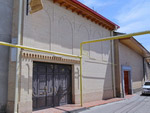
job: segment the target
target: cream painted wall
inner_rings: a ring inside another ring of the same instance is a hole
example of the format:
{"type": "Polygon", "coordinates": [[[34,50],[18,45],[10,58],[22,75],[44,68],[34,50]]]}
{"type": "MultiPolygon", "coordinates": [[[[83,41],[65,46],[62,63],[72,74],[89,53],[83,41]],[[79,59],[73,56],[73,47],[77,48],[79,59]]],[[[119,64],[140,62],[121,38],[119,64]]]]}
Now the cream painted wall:
{"type": "MultiPolygon", "coordinates": [[[[97,39],[102,37],[106,37],[110,36],[110,31],[90,21],[75,13],[73,13],[65,8],[53,3],[51,0],[43,0],[44,9],[36,13],[27,16],[25,11],[24,14],[23,41],[23,45],[28,46],[40,48],[54,51],[67,53],[77,55],[79,55],[79,50],[80,42],[88,40],[97,39]]],[[[113,97],[112,83],[111,64],[111,47],[110,40],[106,42],[101,42],[93,44],[88,44],[84,46],[84,54],[83,71],[83,96],[84,102],[104,99],[113,97]]],[[[73,74],[73,103],[80,103],[79,94],[79,72],[80,72],[79,68],[79,64],[73,64],[74,71],[73,74]]],[[[22,103],[28,103],[28,98],[26,101],[26,97],[29,97],[32,102],[31,94],[27,92],[30,90],[24,90],[27,86],[27,80],[26,83],[21,82],[21,94],[24,94],[20,98],[20,105],[25,105],[22,103]]],[[[28,79],[28,75],[24,73],[21,77],[28,79]]],[[[23,66],[22,69],[22,73],[28,69],[23,66]]],[[[26,65],[33,66],[27,60],[26,65]]],[[[22,65],[26,64],[23,60],[22,65]]],[[[30,67],[30,71],[32,71],[32,67],[30,67]]],[[[31,77],[32,79],[32,74],[31,77]]]]}
{"type": "MultiPolygon", "coordinates": [[[[143,57],[141,56],[137,53],[126,46],[120,43],[119,44],[119,55],[120,67],[123,66],[130,66],[132,69],[132,83],[133,91],[135,91],[140,88],[141,88],[141,85],[142,87],[144,77],[142,76],[144,76],[143,73],[143,57]]],[[[121,76],[121,71],[120,74],[121,76]]]]}

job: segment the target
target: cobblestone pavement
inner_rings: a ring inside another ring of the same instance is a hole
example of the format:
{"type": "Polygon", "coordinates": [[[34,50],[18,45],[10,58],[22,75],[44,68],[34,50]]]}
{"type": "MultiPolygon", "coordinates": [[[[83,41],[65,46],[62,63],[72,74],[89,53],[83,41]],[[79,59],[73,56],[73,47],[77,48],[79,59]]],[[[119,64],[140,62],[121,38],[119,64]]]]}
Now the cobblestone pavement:
{"type": "Polygon", "coordinates": [[[131,98],[120,101],[119,102],[115,102],[107,104],[94,107],[93,107],[79,113],[150,113],[150,95],[139,95],[142,93],[137,93],[139,94],[135,94],[137,95],[131,98]]]}

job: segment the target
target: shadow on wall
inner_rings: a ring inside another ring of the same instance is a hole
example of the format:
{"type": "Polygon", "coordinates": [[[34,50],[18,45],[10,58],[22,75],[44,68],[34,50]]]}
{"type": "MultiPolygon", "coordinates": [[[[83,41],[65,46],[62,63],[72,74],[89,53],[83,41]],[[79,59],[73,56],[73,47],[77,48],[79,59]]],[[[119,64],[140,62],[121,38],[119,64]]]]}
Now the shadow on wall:
{"type": "MultiPolygon", "coordinates": [[[[9,59],[9,49],[11,48],[4,46],[0,45],[0,113],[1,113],[5,112],[6,108],[7,99],[8,91],[8,73],[9,61],[8,63],[9,59]]],[[[10,36],[8,35],[0,34],[0,41],[2,41],[10,43],[10,38],[9,40],[10,36]]]]}
{"type": "MultiPolygon", "coordinates": [[[[78,83],[77,86],[78,84],[77,88],[80,89],[80,69],[78,67],[77,69],[74,73],[75,77],[74,75],[74,79],[77,79],[78,83]]],[[[75,87],[75,86],[74,85],[74,87],[75,87]]]]}
{"type": "MultiPolygon", "coordinates": [[[[102,99],[106,100],[107,99],[113,98],[113,84],[112,79],[113,81],[112,76],[112,65],[110,64],[108,64],[105,75],[104,83],[103,88],[103,95],[102,99]]],[[[111,58],[111,55],[108,57],[111,58]]]]}
{"type": "MultiPolygon", "coordinates": [[[[98,96],[99,100],[113,98],[112,80],[112,72],[111,67],[113,65],[106,63],[108,62],[99,62],[95,60],[91,60],[93,61],[85,61],[84,64],[85,64],[83,68],[83,90],[87,92],[88,92],[89,95],[92,94],[94,95],[94,93],[98,96]],[[99,91],[99,95],[98,93],[99,91]],[[86,71],[88,72],[85,72],[86,71]],[[86,85],[88,86],[85,86],[86,85]],[[100,93],[101,92],[103,93],[100,93]]],[[[75,78],[77,81],[76,87],[79,89],[80,89],[80,76],[79,69],[77,69],[75,73],[75,78]]],[[[105,51],[105,54],[108,54],[110,50],[108,49],[109,50],[105,51]]],[[[90,100],[95,99],[95,97],[90,97],[90,100]]],[[[111,58],[111,55],[107,55],[109,56],[109,62],[111,58]]],[[[82,93],[85,94],[85,92],[82,93]]]]}
{"type": "MultiPolygon", "coordinates": [[[[24,70],[26,70],[22,72],[25,72],[21,74],[21,83],[20,81],[21,85],[20,83],[21,91],[23,88],[24,94],[25,96],[26,94],[26,100],[31,100],[29,99],[28,98],[28,94],[30,98],[30,94],[31,92],[29,91],[32,91],[32,78],[33,80],[32,75],[33,77],[33,71],[31,74],[31,71],[33,67],[30,67],[28,63],[25,65],[24,66],[24,70]]],[[[27,61],[29,60],[25,59],[23,60],[27,61]]]]}

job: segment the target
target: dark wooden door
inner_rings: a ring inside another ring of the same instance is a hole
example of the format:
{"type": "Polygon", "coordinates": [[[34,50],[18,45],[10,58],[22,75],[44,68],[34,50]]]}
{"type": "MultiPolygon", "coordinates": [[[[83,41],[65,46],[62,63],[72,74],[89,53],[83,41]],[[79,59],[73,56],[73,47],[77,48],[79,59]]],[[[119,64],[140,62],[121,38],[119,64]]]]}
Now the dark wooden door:
{"type": "Polygon", "coordinates": [[[54,88],[53,87],[54,81],[53,82],[54,79],[54,72],[53,74],[54,70],[53,72],[54,68],[54,65],[52,64],[47,64],[46,69],[47,67],[47,90],[46,88],[47,96],[46,94],[47,97],[47,101],[46,99],[47,103],[47,107],[53,107],[54,105],[53,100],[54,102],[53,94],[54,89],[53,91],[54,88]]]}
{"type": "Polygon", "coordinates": [[[52,107],[53,105],[53,65],[49,64],[39,63],[34,63],[33,70],[33,109],[38,109],[48,107],[52,107]]]}
{"type": "Polygon", "coordinates": [[[54,104],[56,106],[64,105],[70,103],[71,103],[71,87],[72,89],[71,84],[71,66],[65,65],[67,66],[61,65],[55,65],[54,75],[55,73],[54,82],[54,101],[55,99],[54,104]]]}
{"type": "Polygon", "coordinates": [[[125,94],[128,95],[129,93],[129,77],[128,79],[129,74],[128,76],[128,71],[124,71],[124,80],[125,90],[125,94]]]}
{"type": "Polygon", "coordinates": [[[53,107],[67,104],[71,103],[71,66],[69,65],[51,64],[47,63],[43,63],[35,62],[33,68],[33,109],[40,109],[48,107],[53,107]]]}

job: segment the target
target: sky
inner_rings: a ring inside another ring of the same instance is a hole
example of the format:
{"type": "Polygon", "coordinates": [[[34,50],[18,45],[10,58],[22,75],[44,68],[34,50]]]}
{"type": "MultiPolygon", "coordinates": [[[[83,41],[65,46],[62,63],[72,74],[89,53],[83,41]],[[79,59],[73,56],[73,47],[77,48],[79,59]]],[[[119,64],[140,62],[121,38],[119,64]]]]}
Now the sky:
{"type": "MultiPolygon", "coordinates": [[[[143,31],[150,30],[150,0],[77,0],[79,1],[86,5],[92,9],[99,13],[113,22],[120,26],[120,29],[116,30],[119,32],[128,33],[138,32],[143,31]]],[[[136,38],[149,52],[150,50],[150,34],[146,35],[144,35],[133,37],[136,38]]]]}

